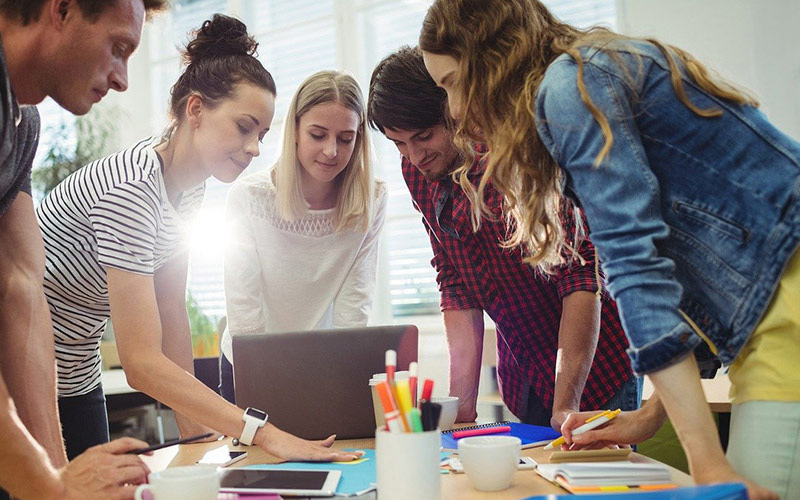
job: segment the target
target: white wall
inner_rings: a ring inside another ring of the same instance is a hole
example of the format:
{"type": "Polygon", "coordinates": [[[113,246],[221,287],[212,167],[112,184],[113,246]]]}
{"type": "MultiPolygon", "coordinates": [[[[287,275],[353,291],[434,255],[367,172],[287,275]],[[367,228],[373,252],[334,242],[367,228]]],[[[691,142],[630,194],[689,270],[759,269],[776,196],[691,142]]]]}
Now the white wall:
{"type": "Polygon", "coordinates": [[[617,0],[618,28],[623,33],[640,36],[655,36],[661,40],[686,50],[729,80],[754,92],[762,103],[762,109],[779,128],[795,138],[800,138],[800,0],[617,0]]]}

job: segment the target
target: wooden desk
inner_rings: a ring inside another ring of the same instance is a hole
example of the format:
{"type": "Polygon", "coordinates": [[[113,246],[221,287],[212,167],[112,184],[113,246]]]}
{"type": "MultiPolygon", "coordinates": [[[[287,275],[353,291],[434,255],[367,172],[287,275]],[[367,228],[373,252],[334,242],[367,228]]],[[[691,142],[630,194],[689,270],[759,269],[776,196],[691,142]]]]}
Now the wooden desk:
{"type": "MultiPolygon", "coordinates": [[[[515,500],[538,494],[568,494],[565,490],[545,480],[532,470],[523,470],[516,473],[510,488],[500,492],[489,493],[476,491],[471,487],[465,474],[448,474],[442,476],[442,500],[515,500]]],[[[151,457],[142,456],[152,470],[161,470],[165,468],[183,465],[193,465],[208,450],[230,443],[230,438],[212,443],[189,444],[160,450],[151,457]]],[[[256,447],[230,447],[234,449],[248,451],[248,457],[233,466],[240,467],[264,463],[278,463],[279,461],[256,447]]],[[[340,448],[374,448],[374,439],[337,441],[334,446],[340,448]]],[[[670,468],[673,479],[680,486],[694,485],[692,478],[676,469],[670,468]]],[[[546,454],[541,448],[523,450],[523,455],[542,461],[546,454]]],[[[656,462],[651,459],[634,453],[631,460],[637,462],[656,462]]],[[[366,500],[374,500],[377,496],[373,492],[358,498],[366,500]]]]}

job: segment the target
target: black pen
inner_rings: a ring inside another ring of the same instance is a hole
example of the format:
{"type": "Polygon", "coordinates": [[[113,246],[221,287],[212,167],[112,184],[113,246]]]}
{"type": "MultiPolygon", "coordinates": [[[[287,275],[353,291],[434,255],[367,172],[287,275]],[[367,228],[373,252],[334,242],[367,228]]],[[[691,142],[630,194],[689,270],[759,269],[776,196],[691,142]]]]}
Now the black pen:
{"type": "Polygon", "coordinates": [[[126,452],[126,454],[140,454],[161,449],[167,447],[175,445],[188,443],[191,442],[208,438],[214,435],[214,433],[208,433],[200,435],[169,441],[159,444],[151,446],[144,448],[136,449],[126,452]]]}
{"type": "Polygon", "coordinates": [[[431,431],[437,429],[441,411],[441,405],[437,403],[433,403],[428,400],[419,400],[421,401],[420,405],[422,416],[423,431],[431,431]]]}

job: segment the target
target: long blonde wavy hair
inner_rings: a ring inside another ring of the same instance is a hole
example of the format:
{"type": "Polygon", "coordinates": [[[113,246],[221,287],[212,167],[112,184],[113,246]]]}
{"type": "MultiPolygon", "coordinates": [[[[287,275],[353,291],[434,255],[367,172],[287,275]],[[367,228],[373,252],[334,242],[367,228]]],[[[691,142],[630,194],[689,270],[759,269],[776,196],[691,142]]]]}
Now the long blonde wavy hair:
{"type": "Polygon", "coordinates": [[[524,245],[527,255],[526,261],[544,272],[549,272],[575,254],[574,247],[565,236],[559,218],[562,194],[560,170],[539,137],[536,129],[535,98],[548,65],[565,52],[577,62],[577,86],[582,100],[602,130],[606,142],[594,161],[596,167],[600,166],[612,147],[614,139],[608,120],[592,101],[583,82],[583,63],[578,49],[589,46],[601,48],[618,40],[644,40],[653,44],[664,54],[669,65],[672,86],[678,98],[697,115],[704,117],[720,116],[722,111],[716,108],[702,109],[693,104],[686,95],[681,70],[701,88],[711,94],[738,104],[758,105],[754,98],[715,77],[700,63],[685,51],[649,38],[636,39],[599,27],[582,30],[561,22],[538,0],[436,0],[426,14],[419,41],[424,52],[455,57],[458,66],[452,90],[461,102],[462,114],[454,134],[457,145],[463,150],[469,150],[469,143],[484,140],[490,148],[486,168],[477,188],[467,178],[470,166],[466,163],[453,174],[472,201],[472,225],[478,228],[482,214],[489,214],[484,198],[484,191],[489,181],[505,195],[505,211],[513,221],[513,231],[503,245],[510,247],[524,245]]]}
{"type": "Polygon", "coordinates": [[[372,165],[372,153],[366,127],[366,110],[360,87],[354,77],[344,72],[330,70],[315,73],[302,82],[289,105],[283,131],[281,154],[272,167],[272,178],[276,188],[276,205],[282,218],[290,222],[302,218],[308,209],[302,192],[300,166],[297,154],[297,128],[300,118],[314,106],[332,102],[340,104],[358,114],[359,122],[353,152],[345,170],[336,177],[338,193],[334,214],[334,227],[337,232],[344,229],[354,229],[367,230],[373,215],[375,192],[375,184],[372,165]]]}

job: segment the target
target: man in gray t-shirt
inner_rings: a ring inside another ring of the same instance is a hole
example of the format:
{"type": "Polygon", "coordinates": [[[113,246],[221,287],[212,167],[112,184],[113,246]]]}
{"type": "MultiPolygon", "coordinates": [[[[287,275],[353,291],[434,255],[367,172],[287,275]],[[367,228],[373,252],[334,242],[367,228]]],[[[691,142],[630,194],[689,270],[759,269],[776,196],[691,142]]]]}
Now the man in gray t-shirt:
{"type": "Polygon", "coordinates": [[[110,90],[123,91],[127,88],[127,60],[139,43],[146,14],[166,7],[166,0],[0,0],[0,435],[3,439],[3,451],[0,455],[0,500],[9,496],[3,489],[21,499],[99,499],[132,497],[136,484],[145,481],[148,469],[138,457],[125,453],[147,443],[127,438],[91,448],[67,464],[56,407],[54,342],[49,310],[43,291],[44,249],[30,193],[30,170],[38,142],[39,118],[35,106],[48,96],[71,113],[84,114],[110,90]]]}

